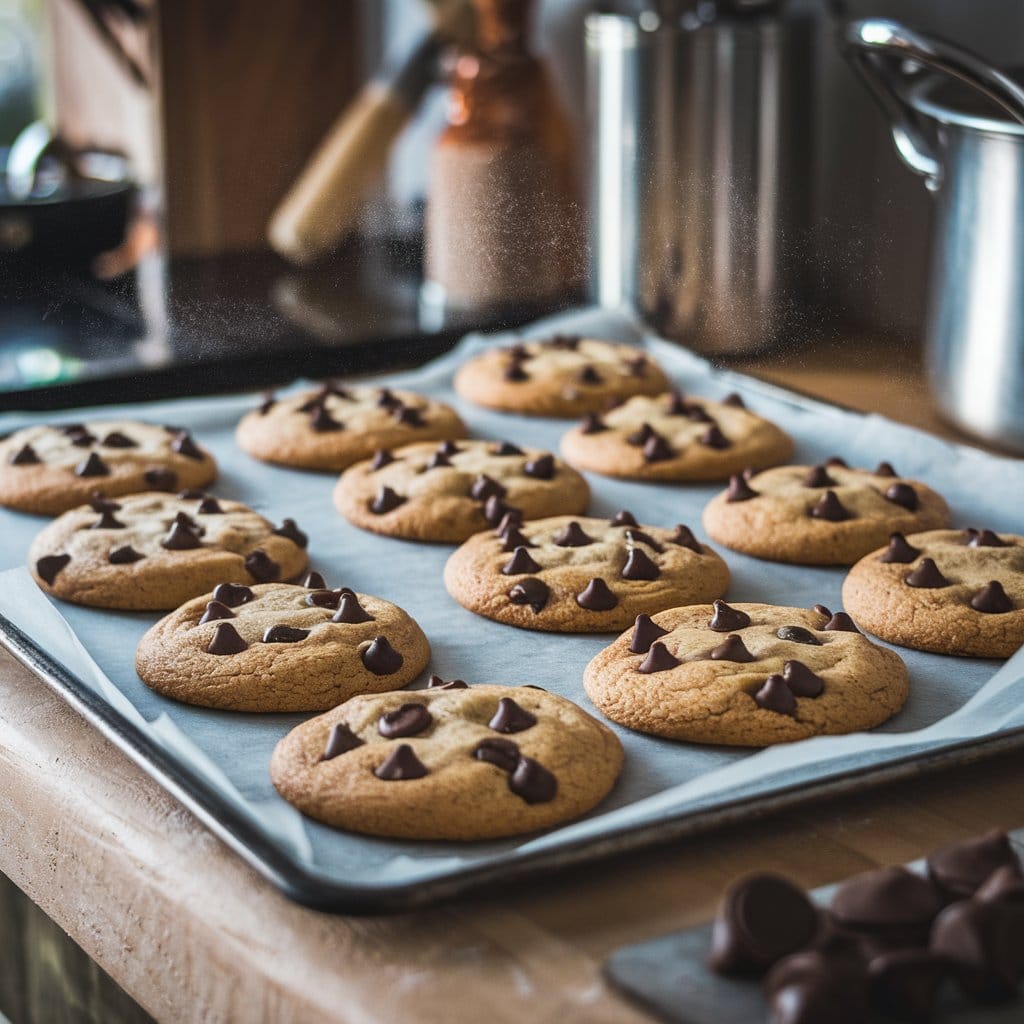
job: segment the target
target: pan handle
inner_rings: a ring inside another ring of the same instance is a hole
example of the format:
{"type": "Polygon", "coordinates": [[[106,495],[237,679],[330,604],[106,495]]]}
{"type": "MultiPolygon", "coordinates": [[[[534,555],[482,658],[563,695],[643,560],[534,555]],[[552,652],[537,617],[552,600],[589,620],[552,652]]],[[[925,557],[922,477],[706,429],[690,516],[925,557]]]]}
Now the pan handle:
{"type": "Polygon", "coordinates": [[[900,158],[911,170],[925,178],[926,185],[933,191],[940,186],[942,174],[941,163],[924,127],[924,119],[904,99],[902,63],[907,60],[962,81],[982,94],[1018,121],[1024,124],[1024,89],[1004,74],[990,67],[976,56],[951,43],[920,33],[894,21],[874,18],[849,22],[840,28],[839,45],[845,57],[861,75],[889,120],[892,137],[900,158]]]}

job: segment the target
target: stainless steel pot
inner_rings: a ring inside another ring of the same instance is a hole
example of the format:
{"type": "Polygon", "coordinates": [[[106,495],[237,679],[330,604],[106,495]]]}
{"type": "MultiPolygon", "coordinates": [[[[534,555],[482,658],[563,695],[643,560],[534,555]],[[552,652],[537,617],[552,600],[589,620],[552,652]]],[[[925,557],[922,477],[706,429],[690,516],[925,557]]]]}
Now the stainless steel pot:
{"type": "Polygon", "coordinates": [[[898,154],[907,166],[922,177],[936,201],[932,242],[926,335],[926,362],[930,385],[944,415],[962,430],[989,442],[1024,453],[1024,87],[958,47],[887,20],[871,19],[852,22],[840,31],[843,51],[863,76],[888,117],[898,154]],[[979,109],[979,96],[988,102],[979,109]],[[1013,120],[999,116],[1004,110],[1013,120]]]}

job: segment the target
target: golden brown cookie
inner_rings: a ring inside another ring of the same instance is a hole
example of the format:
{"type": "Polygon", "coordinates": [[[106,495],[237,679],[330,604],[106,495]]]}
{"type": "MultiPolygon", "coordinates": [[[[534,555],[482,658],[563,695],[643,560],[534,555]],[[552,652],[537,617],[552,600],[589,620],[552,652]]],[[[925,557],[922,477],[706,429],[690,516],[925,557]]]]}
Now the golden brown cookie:
{"type": "Polygon", "coordinates": [[[415,444],[391,452],[382,450],[372,459],[354,465],[342,475],[334,491],[334,506],[351,522],[364,529],[389,536],[457,544],[490,525],[495,526],[510,512],[528,519],[557,514],[584,512],[589,500],[589,485],[576,471],[549,453],[504,442],[466,440],[457,442],[415,444]]]}
{"type": "Polygon", "coordinates": [[[282,398],[266,395],[259,407],[242,418],[236,430],[236,442],[247,453],[261,460],[298,468],[327,471],[339,471],[377,451],[420,441],[454,439],[466,436],[467,430],[457,413],[446,404],[410,391],[328,382],[319,388],[282,398]]]}
{"type": "Polygon", "coordinates": [[[603,414],[592,414],[562,437],[561,450],[565,458],[577,468],[628,479],[671,481],[698,481],[725,480],[749,466],[763,468],[785,462],[793,453],[793,442],[777,425],[747,410],[738,394],[719,402],[685,396],[679,390],[656,396],[636,396],[603,414]]]}
{"type": "Polygon", "coordinates": [[[270,766],[271,779],[281,795],[305,814],[335,827],[367,834],[426,840],[483,840],[515,835],[561,824],[584,814],[604,798],[619,776],[624,756],[620,742],[610,730],[567,699],[530,686],[472,686],[458,681],[426,690],[355,697],[331,711],[295,728],[277,744],[270,766]]]}
{"type": "Polygon", "coordinates": [[[481,616],[524,628],[567,633],[608,632],[622,629],[640,615],[679,605],[708,602],[725,593],[730,579],[727,565],[710,547],[700,544],[685,525],[669,529],[638,524],[632,514],[623,510],[613,520],[564,516],[529,521],[518,525],[508,522],[499,530],[481,532],[469,539],[447,560],[444,577],[448,592],[463,606],[481,616]]]}
{"type": "Polygon", "coordinates": [[[60,516],[39,533],[29,549],[28,564],[38,584],[48,594],[80,605],[128,610],[168,610],[209,591],[224,579],[247,584],[293,579],[307,566],[306,536],[290,518],[277,527],[245,505],[188,490],[178,495],[151,493],[126,496],[117,502],[100,498],[60,516]]]}
{"type": "Polygon", "coordinates": [[[318,577],[307,580],[308,586],[274,583],[251,586],[223,583],[207,594],[188,602],[150,628],[138,644],[135,669],[144,683],[163,695],[195,705],[249,712],[290,712],[327,710],[355,695],[398,689],[413,681],[428,664],[430,645],[418,624],[402,608],[374,596],[357,594],[348,588],[326,589],[318,577]]]}
{"type": "Polygon", "coordinates": [[[1024,644],[1024,536],[971,529],[963,531],[935,530],[908,536],[894,532],[888,545],[865,556],[852,567],[843,584],[843,601],[853,618],[865,629],[884,640],[910,648],[946,654],[1008,659],[1024,644]]]}
{"type": "Polygon", "coordinates": [[[110,497],[156,490],[169,491],[203,487],[217,477],[217,466],[212,456],[194,441],[188,431],[176,426],[160,426],[126,419],[25,428],[0,441],[0,505],[35,514],[57,515],[84,504],[94,492],[110,497]]]}
{"type": "Polygon", "coordinates": [[[641,349],[626,344],[562,335],[540,341],[525,341],[510,347],[492,349],[473,358],[462,366],[455,375],[454,386],[459,395],[476,404],[509,412],[565,418],[571,418],[604,409],[610,401],[638,394],[657,394],[669,388],[668,378],[654,360],[641,349]]]}
{"type": "Polygon", "coordinates": [[[727,605],[719,600],[712,606],[677,607],[638,621],[590,662],[584,674],[585,691],[601,712],[615,722],[644,733],[691,742],[759,747],[824,734],[842,734],[876,727],[901,709],[908,694],[908,675],[902,660],[893,652],[870,643],[842,612],[833,616],[822,605],[810,610],[761,604],[727,605]]]}
{"type": "Polygon", "coordinates": [[[949,511],[943,497],[920,482],[898,476],[887,462],[873,471],[851,468],[840,460],[832,459],[818,466],[785,466],[731,477],[729,488],[712,499],[703,512],[703,525],[711,538],[730,548],[763,559],[809,565],[849,565],[881,545],[893,531],[910,532],[946,526],[949,511]]]}

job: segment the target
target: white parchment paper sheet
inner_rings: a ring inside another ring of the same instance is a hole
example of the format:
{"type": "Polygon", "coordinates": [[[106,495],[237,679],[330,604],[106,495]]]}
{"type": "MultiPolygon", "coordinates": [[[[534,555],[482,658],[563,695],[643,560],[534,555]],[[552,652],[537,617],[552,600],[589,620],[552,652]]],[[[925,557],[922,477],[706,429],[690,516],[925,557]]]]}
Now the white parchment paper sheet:
{"type": "MultiPolygon", "coordinates": [[[[496,858],[507,859],[618,828],[667,820],[746,795],[759,794],[1024,725],[1024,651],[1005,663],[900,651],[910,668],[912,691],[905,711],[871,734],[818,739],[756,752],[679,744],[618,730],[628,753],[624,773],[612,796],[586,819],[536,837],[476,844],[394,842],[350,835],[307,821],[275,795],[266,768],[275,742],[304,716],[232,714],[179,705],[151,693],[133,673],[136,640],[158,616],[108,612],[49,603],[20,564],[43,519],[0,511],[0,611],[151,735],[192,772],[213,786],[263,832],[319,877],[340,883],[385,885],[435,878],[496,858]]],[[[133,407],[80,410],[50,419],[79,420],[93,415],[133,417],[188,426],[219,459],[223,473],[212,492],[246,502],[276,521],[292,515],[310,535],[311,564],[334,586],[345,585],[398,602],[420,622],[434,646],[430,671],[471,681],[539,685],[590,707],[581,685],[582,669],[609,637],[559,636],[521,631],[473,616],[447,596],[441,572],[451,547],[390,540],[361,532],[335,514],[330,499],[334,478],[263,465],[242,454],[233,443],[234,424],[256,401],[250,396],[156,402],[133,407]]],[[[738,389],[753,409],[778,421],[797,441],[796,462],[815,462],[837,453],[856,466],[891,460],[902,474],[921,478],[947,495],[955,524],[1023,532],[1024,464],[951,444],[876,416],[851,414],[734,374],[714,370],[703,360],[656,338],[645,341],[681,388],[714,398],[738,389]]],[[[451,372],[470,353],[509,337],[469,337],[454,352],[416,371],[381,378],[390,384],[410,385],[456,405],[475,435],[556,449],[567,423],[494,413],[465,404],[451,392],[451,372]]],[[[728,599],[838,608],[843,571],[778,565],[723,551],[734,575],[728,599]]],[[[608,515],[627,507],[643,522],[666,526],[685,521],[703,539],[700,511],[719,486],[643,485],[591,476],[593,515],[608,515]]],[[[637,325],[623,316],[588,312],[561,316],[522,333],[543,334],[553,329],[641,341],[637,325]]],[[[0,430],[9,430],[43,417],[0,414],[0,430]]]]}

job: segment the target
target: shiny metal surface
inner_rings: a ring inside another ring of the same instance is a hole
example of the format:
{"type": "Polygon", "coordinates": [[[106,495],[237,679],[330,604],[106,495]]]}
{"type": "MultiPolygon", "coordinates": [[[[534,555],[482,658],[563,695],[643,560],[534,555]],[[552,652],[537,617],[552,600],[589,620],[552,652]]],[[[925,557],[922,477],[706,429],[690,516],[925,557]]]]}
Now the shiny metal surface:
{"type": "Polygon", "coordinates": [[[945,416],[960,428],[991,443],[1024,453],[1024,88],[954,45],[922,35],[891,22],[874,19],[845,26],[840,44],[866,80],[890,120],[894,143],[906,165],[924,178],[936,201],[926,327],[926,361],[930,386],[945,416]],[[1016,118],[1019,123],[960,109],[935,98],[949,76],[966,84],[1016,118]],[[922,79],[920,64],[931,70],[922,79]]]}
{"type": "Polygon", "coordinates": [[[659,331],[709,354],[736,354],[755,351],[795,332],[801,323],[809,203],[810,103],[809,73],[811,29],[807,20],[764,17],[726,18],[693,27],[619,15],[592,15],[586,19],[587,86],[590,147],[591,296],[604,307],[633,307],[659,331]]]}

